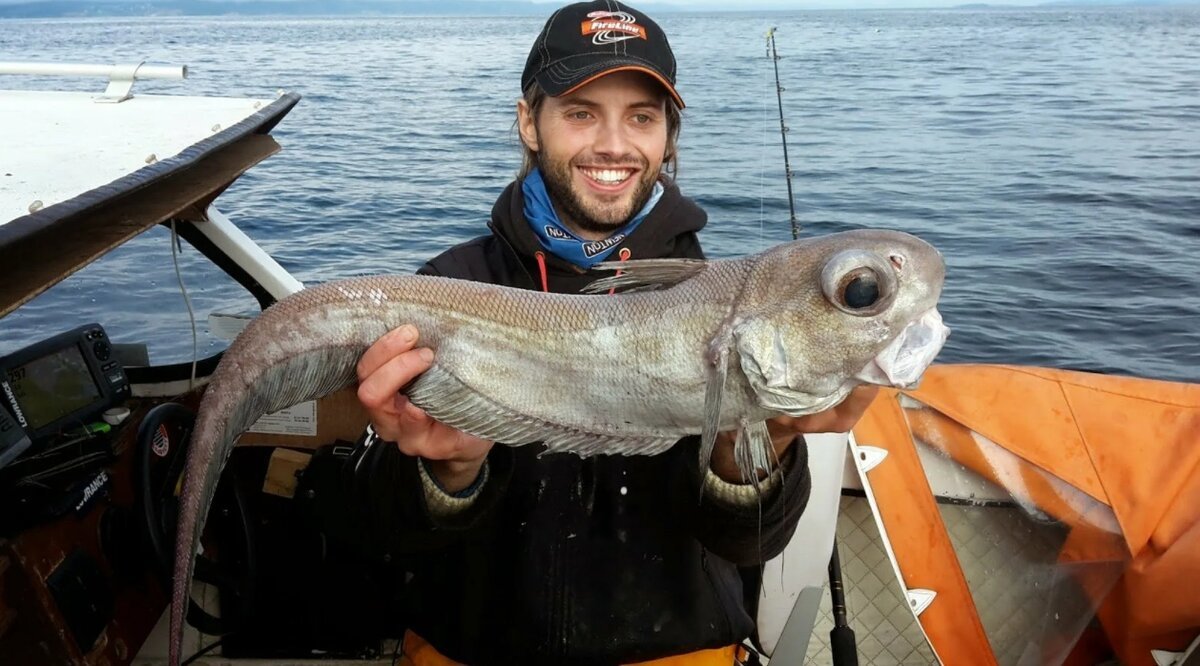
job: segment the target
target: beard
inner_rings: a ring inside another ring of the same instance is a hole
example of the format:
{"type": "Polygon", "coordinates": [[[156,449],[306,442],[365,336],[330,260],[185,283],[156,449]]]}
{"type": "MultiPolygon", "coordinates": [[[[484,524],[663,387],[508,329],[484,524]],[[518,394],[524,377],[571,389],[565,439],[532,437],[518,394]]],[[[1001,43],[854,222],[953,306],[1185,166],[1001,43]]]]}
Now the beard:
{"type": "Polygon", "coordinates": [[[586,232],[608,235],[624,226],[646,203],[652,194],[656,176],[648,170],[648,164],[642,159],[609,160],[608,164],[592,162],[591,166],[636,166],[639,170],[636,183],[631,197],[608,201],[589,199],[572,187],[574,171],[569,159],[558,161],[547,158],[543,152],[537,152],[537,163],[547,190],[562,215],[567,218],[562,221],[586,232]]]}

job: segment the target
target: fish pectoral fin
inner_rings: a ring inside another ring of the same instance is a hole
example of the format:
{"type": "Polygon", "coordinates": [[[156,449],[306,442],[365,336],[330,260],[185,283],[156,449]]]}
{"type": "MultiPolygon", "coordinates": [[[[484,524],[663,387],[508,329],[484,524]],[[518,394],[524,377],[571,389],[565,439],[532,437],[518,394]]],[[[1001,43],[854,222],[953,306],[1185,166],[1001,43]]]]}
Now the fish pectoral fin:
{"type": "Polygon", "coordinates": [[[743,423],[739,430],[734,450],[734,458],[743,479],[749,479],[756,490],[760,490],[759,471],[770,471],[779,462],[765,421],[743,423]]]}
{"type": "Polygon", "coordinates": [[[596,280],[583,289],[582,293],[603,293],[615,288],[623,291],[634,290],[650,290],[673,286],[687,280],[703,271],[709,263],[705,260],[693,259],[646,259],[617,262],[602,262],[595,265],[594,269],[603,270],[620,271],[620,274],[596,280]]]}
{"type": "Polygon", "coordinates": [[[650,437],[615,433],[593,432],[570,428],[518,412],[475,390],[442,366],[435,364],[420,376],[407,392],[409,399],[435,420],[477,437],[509,445],[517,445],[544,442],[547,452],[570,452],[584,457],[600,454],[627,455],[652,455],[666,450],[676,443],[677,438],[650,437]]]}
{"type": "Polygon", "coordinates": [[[699,456],[699,469],[701,473],[709,467],[718,431],[727,376],[729,350],[728,346],[720,346],[716,352],[716,360],[710,371],[706,387],[703,415],[704,419],[699,456]]]}

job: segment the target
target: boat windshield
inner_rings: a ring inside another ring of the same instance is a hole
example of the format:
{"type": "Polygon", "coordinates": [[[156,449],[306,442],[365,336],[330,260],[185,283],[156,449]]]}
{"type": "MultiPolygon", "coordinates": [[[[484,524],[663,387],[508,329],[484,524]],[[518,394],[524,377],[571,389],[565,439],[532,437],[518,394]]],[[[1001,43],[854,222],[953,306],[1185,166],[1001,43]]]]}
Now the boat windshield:
{"type": "Polygon", "coordinates": [[[251,316],[261,311],[257,301],[248,291],[184,240],[177,245],[173,258],[171,229],[160,224],[119,246],[10,313],[0,324],[0,356],[85,323],[100,323],[120,352],[125,366],[148,364],[152,366],[189,362],[208,358],[224,350],[229,344],[221,317],[211,318],[214,313],[229,313],[251,316]],[[195,352],[193,348],[193,329],[195,333],[195,352]]]}

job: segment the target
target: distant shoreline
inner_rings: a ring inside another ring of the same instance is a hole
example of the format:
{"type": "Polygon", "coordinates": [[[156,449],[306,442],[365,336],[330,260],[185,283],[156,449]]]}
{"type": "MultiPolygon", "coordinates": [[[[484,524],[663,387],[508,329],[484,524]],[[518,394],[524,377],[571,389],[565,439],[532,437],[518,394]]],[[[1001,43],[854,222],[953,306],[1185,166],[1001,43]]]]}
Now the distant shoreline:
{"type": "Polygon", "coordinates": [[[427,16],[513,16],[544,14],[548,6],[516,1],[485,2],[455,1],[438,2],[430,1],[400,2],[384,0],[152,0],[148,1],[108,0],[93,1],[81,0],[40,0],[33,2],[0,5],[0,18],[61,18],[223,16],[396,16],[418,15],[427,16]]]}
{"type": "MultiPolygon", "coordinates": [[[[556,5],[515,0],[481,2],[468,0],[433,1],[429,0],[402,1],[392,0],[142,0],[38,0],[34,2],[0,3],[0,19],[41,18],[232,17],[336,17],[407,16],[501,17],[544,16],[556,5]]],[[[1062,0],[1029,5],[980,2],[938,7],[920,6],[877,8],[780,8],[765,4],[760,7],[740,7],[724,11],[713,9],[696,10],[680,4],[649,3],[641,6],[660,14],[697,14],[757,12],[770,13],[816,11],[1012,10],[1024,9],[1183,6],[1200,4],[1199,0],[1062,0]]]]}

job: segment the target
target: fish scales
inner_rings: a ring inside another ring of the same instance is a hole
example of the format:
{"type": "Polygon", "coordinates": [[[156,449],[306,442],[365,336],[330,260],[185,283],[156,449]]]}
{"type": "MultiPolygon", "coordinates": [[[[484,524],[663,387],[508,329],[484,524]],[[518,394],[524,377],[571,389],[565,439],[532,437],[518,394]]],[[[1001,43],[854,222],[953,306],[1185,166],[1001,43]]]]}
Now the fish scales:
{"type": "Polygon", "coordinates": [[[747,472],[765,464],[771,446],[762,420],[774,415],[812,413],[836,404],[859,382],[900,385],[916,381],[947,335],[935,308],[945,271],[940,253],[919,239],[902,233],[864,230],[795,241],[753,256],[722,261],[648,260],[604,265],[625,274],[597,282],[597,290],[660,284],[667,288],[606,296],[550,294],[432,276],[377,276],[342,280],[306,289],[278,302],[249,324],[224,354],[203,397],[189,451],[181,502],[171,620],[171,664],[179,664],[183,622],[198,539],[223,465],[236,438],[262,415],[353,385],[360,355],[384,333],[404,323],[420,330],[420,345],[434,348],[437,361],[406,392],[433,417],[472,434],[514,445],[543,441],[550,450],[581,454],[654,454],[686,435],[703,433],[702,459],[710,451],[715,430],[741,430],[736,458],[747,472]],[[847,305],[848,284],[859,284],[865,270],[873,277],[866,307],[847,305]]]}
{"type": "MultiPolygon", "coordinates": [[[[703,301],[706,310],[730,307],[727,296],[723,303],[714,289],[692,288],[661,297],[668,292],[639,294],[616,298],[546,295],[428,276],[384,276],[353,279],[303,290],[266,311],[231,345],[209,384],[215,387],[237,387],[248,393],[269,367],[310,354],[313,366],[334,365],[338,356],[347,371],[312,397],[321,397],[354,383],[353,366],[366,348],[391,328],[409,322],[421,332],[421,343],[439,351],[439,364],[510,409],[550,422],[564,422],[594,431],[682,437],[683,413],[700,411],[703,403],[688,391],[673,393],[680,385],[700,387],[694,392],[702,396],[704,343],[723,315],[697,316],[692,302],[703,301]],[[560,397],[576,393],[585,381],[599,400],[581,409],[563,409],[560,397]],[[603,370],[581,377],[580,367],[597,367],[603,370]],[[607,422],[594,417],[612,414],[624,416],[607,422]]],[[[247,409],[235,411],[231,393],[207,391],[193,442],[231,442],[259,416],[311,398],[293,382],[277,380],[273,390],[261,392],[264,400],[246,402],[247,409]]],[[[200,512],[210,503],[219,470],[189,470],[183,495],[199,501],[184,505],[179,524],[180,534],[201,532],[200,512]],[[194,482],[207,490],[195,496],[187,487],[194,482]]],[[[223,458],[228,452],[224,446],[210,455],[223,458]]],[[[190,580],[191,570],[176,581],[190,580]]]]}

